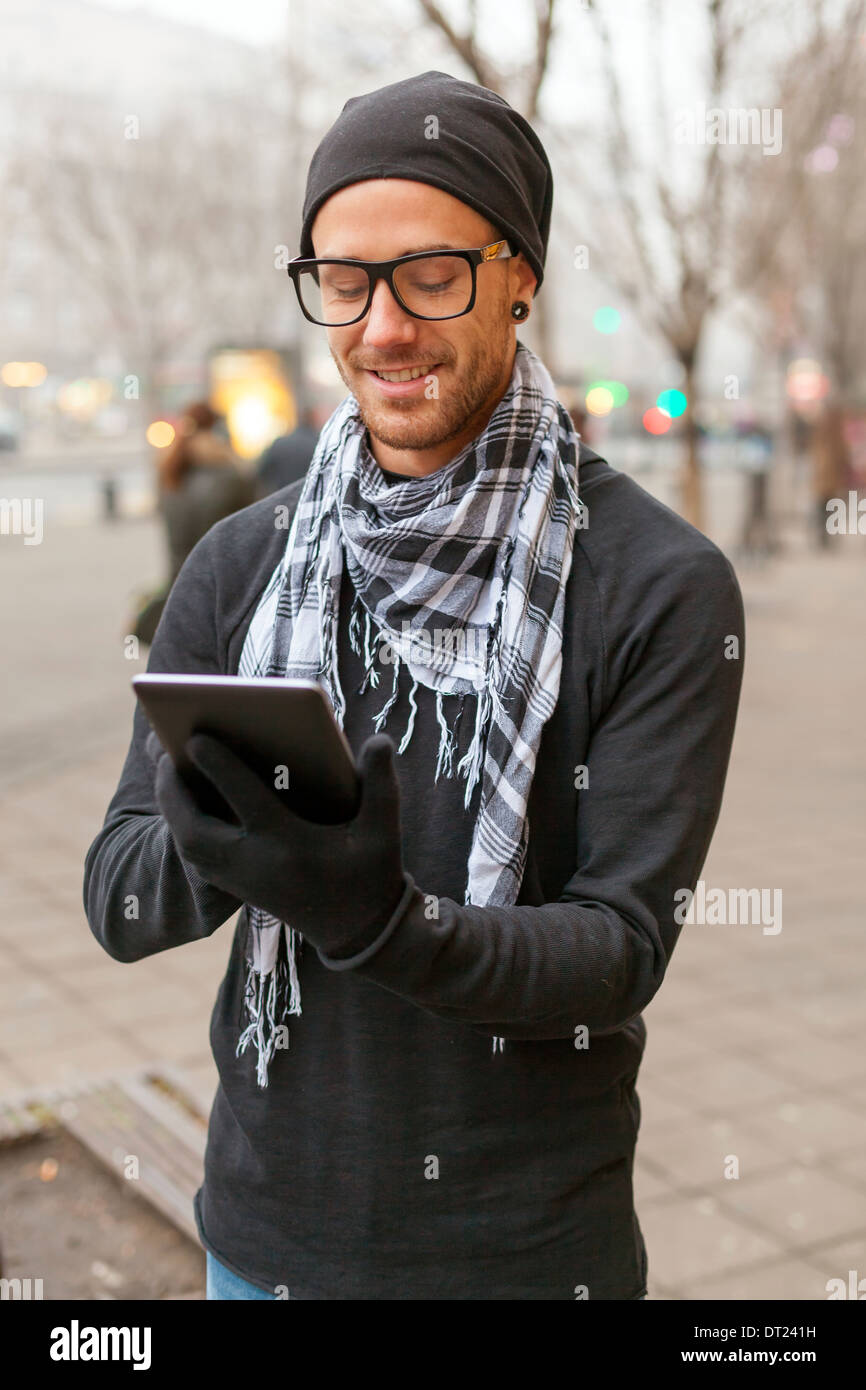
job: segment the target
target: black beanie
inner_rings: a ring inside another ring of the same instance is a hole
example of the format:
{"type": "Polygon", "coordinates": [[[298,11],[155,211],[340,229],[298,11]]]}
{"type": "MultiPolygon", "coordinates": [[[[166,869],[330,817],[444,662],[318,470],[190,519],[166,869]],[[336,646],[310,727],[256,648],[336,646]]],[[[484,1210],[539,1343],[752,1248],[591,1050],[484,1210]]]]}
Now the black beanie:
{"type": "Polygon", "coordinates": [[[309,169],[302,218],[300,256],[315,256],[310,230],[320,206],[340,188],[363,180],[393,177],[427,183],[448,192],[486,217],[525,255],[541,285],[550,224],[552,201],[552,173],[543,146],[529,123],[500,96],[487,88],[432,70],[347,100],[339,117],[318,145],[309,169]]]}

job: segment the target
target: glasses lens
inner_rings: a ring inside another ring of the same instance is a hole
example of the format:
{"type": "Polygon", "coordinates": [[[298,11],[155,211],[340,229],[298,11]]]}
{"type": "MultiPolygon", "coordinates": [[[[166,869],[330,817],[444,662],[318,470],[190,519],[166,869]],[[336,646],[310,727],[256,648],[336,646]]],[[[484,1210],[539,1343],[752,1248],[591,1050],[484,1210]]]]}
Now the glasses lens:
{"type": "Polygon", "coordinates": [[[405,304],[413,313],[432,318],[445,318],[463,313],[471,300],[472,274],[470,264],[461,257],[444,255],[404,262],[395,269],[394,285],[405,304]]]}
{"type": "Polygon", "coordinates": [[[301,300],[305,310],[313,319],[328,326],[337,326],[350,323],[362,313],[368,296],[369,278],[365,270],[342,264],[320,263],[317,267],[305,270],[299,274],[297,283],[301,300]]]}

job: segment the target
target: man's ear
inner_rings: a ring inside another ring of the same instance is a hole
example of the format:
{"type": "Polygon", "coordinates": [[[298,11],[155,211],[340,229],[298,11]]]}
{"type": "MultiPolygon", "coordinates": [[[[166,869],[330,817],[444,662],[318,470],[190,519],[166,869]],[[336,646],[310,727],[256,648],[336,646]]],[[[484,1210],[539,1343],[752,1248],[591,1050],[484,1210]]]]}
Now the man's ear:
{"type": "Polygon", "coordinates": [[[534,295],[537,284],[537,278],[530,264],[522,252],[518,252],[515,256],[510,259],[510,268],[512,272],[511,282],[512,298],[530,301],[534,295]]]}

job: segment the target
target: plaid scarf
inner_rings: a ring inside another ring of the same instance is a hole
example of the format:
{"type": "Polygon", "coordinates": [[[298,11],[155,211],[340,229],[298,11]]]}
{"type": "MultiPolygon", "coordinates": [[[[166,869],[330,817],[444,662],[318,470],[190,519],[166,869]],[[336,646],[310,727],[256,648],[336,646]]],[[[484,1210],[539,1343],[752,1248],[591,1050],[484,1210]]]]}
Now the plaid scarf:
{"type": "MultiPolygon", "coordinates": [[[[349,621],[350,642],[358,655],[362,615],[366,679],[375,689],[385,666],[380,642],[389,643],[394,687],[372,723],[378,733],[397,697],[400,665],[405,662],[412,680],[409,722],[397,751],[402,754],[413,732],[418,682],[435,691],[441,742],[434,777],[453,775],[454,734],[445,715],[445,698],[452,694],[476,694],[475,734],[456,770],[466,779],[465,806],[481,777],[480,807],[468,862],[465,904],[514,905],[521,887],[529,833],[526,809],[543,727],[555,708],[559,692],[565,589],[571,567],[574,531],[583,525],[584,508],[577,495],[578,437],[541,360],[518,341],[510,384],[483,431],[452,461],[427,477],[389,485],[366,445],[357,400],[349,394],[325,424],[304,482],[283,555],[258,604],[241,653],[237,675],[316,679],[326,688],[341,728],[346,706],[337,668],[338,606],[344,562],[355,590],[349,621]]],[[[279,1045],[278,1028],[286,1015],[302,1013],[296,957],[301,933],[248,903],[245,1006],[249,1021],[241,1034],[236,1054],[256,1044],[258,1084],[266,1087],[268,1063],[279,1045]]],[[[493,1037],[493,1052],[504,1050],[504,1039],[493,1037]]]]}

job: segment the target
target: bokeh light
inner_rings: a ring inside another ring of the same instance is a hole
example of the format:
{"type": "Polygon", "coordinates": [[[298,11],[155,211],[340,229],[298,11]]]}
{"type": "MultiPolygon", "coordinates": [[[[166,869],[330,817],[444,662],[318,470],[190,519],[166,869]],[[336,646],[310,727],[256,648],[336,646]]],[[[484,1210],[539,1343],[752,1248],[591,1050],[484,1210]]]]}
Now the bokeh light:
{"type": "Polygon", "coordinates": [[[651,407],[644,413],[642,421],[644,427],[650,434],[659,435],[666,433],[670,428],[672,423],[670,415],[657,407],[651,407]]]}
{"type": "Polygon", "coordinates": [[[597,380],[590,383],[587,389],[587,394],[600,388],[605,391],[612,397],[612,404],[614,408],[619,408],[625,405],[629,397],[629,392],[624,383],[614,380],[597,380]]]}
{"type": "Polygon", "coordinates": [[[171,444],[175,437],[175,430],[169,422],[162,420],[158,420],[151,423],[146,432],[147,442],[156,448],[164,448],[171,444]]]}
{"type": "Polygon", "coordinates": [[[853,138],[855,130],[854,120],[846,114],[838,113],[833,116],[829,122],[825,132],[827,141],[834,145],[848,145],[853,138]]]}
{"type": "Polygon", "coordinates": [[[293,429],[296,423],[296,404],[290,383],[287,379],[278,353],[268,349],[224,349],[210,359],[212,405],[225,418],[233,449],[243,459],[254,459],[279,435],[293,429]]]}
{"type": "Polygon", "coordinates": [[[611,412],[615,404],[613,393],[604,385],[596,384],[587,391],[585,399],[586,407],[590,414],[597,416],[606,416],[611,412]]]}
{"type": "Polygon", "coordinates": [[[688,403],[684,393],[676,389],[668,389],[659,393],[655,405],[664,413],[673,418],[677,418],[684,414],[688,403]]]}
{"type": "Polygon", "coordinates": [[[610,306],[598,308],[593,317],[593,325],[596,330],[605,334],[612,334],[619,329],[621,322],[620,312],[610,306]]]}
{"type": "Polygon", "coordinates": [[[56,398],[58,408],[64,413],[82,422],[90,421],[111,399],[113,391],[112,382],[105,378],[76,378],[60,387],[56,398]]]}
{"type": "Polygon", "coordinates": [[[45,379],[47,374],[47,368],[41,363],[12,361],[5,363],[0,371],[0,378],[6,386],[13,387],[32,387],[40,385],[45,379]]]}
{"type": "Polygon", "coordinates": [[[838,151],[831,144],[824,144],[817,147],[807,155],[804,163],[808,172],[817,173],[825,173],[834,171],[839,163],[838,151]]]}
{"type": "Polygon", "coordinates": [[[796,404],[808,404],[824,398],[829,392],[829,380],[818,361],[806,358],[793,360],[787,368],[786,381],[786,392],[790,400],[796,404]]]}

